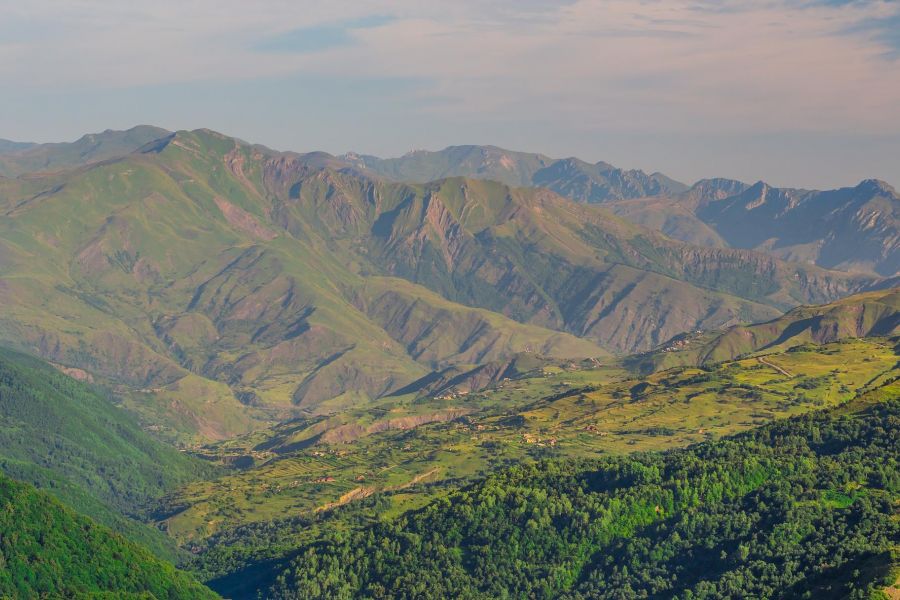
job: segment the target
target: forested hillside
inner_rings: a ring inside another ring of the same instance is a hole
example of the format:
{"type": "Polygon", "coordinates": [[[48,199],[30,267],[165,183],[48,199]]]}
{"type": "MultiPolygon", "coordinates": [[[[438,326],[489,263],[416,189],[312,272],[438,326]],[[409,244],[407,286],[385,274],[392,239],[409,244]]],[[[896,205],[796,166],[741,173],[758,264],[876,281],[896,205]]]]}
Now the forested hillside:
{"type": "Polygon", "coordinates": [[[158,598],[193,600],[218,597],[190,576],[159,560],[150,553],[105,527],[75,513],[47,494],[0,475],[0,596],[7,598],[158,598]]]}
{"type": "Polygon", "coordinates": [[[419,511],[351,533],[339,531],[302,551],[266,594],[278,598],[480,598],[521,597],[555,598],[868,598],[873,591],[892,583],[900,533],[896,502],[900,496],[900,384],[887,385],[843,407],[775,423],[737,437],[669,453],[652,453],[584,462],[556,461],[518,466],[440,499],[419,511]]]}
{"type": "Polygon", "coordinates": [[[170,549],[160,533],[125,516],[136,516],[153,508],[151,502],[177,486],[193,479],[212,476],[217,471],[211,465],[186,455],[158,441],[143,431],[129,414],[114,405],[95,388],[66,375],[37,359],[0,348],[0,472],[43,488],[73,508],[154,547],[158,552],[169,553],[170,549]]]}

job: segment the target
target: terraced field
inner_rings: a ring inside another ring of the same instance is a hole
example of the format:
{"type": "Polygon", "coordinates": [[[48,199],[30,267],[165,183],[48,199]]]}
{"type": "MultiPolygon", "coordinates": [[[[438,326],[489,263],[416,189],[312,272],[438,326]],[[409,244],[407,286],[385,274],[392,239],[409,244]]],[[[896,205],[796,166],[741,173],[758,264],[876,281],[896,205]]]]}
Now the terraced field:
{"type": "Polygon", "coordinates": [[[703,368],[679,367],[638,379],[614,362],[602,366],[590,361],[543,369],[481,393],[418,399],[411,395],[383,399],[371,410],[344,413],[340,418],[304,420],[204,449],[212,458],[245,463],[248,468],[214,481],[190,484],[168,500],[171,509],[163,524],[181,542],[201,542],[207,536],[243,524],[312,515],[380,492],[390,504],[381,512],[386,519],[447,492],[452,485],[508,464],[550,457],[589,457],[673,448],[742,431],[776,419],[843,402],[900,374],[896,340],[870,338],[847,340],[821,346],[805,345],[777,355],[756,355],[703,368]]]}

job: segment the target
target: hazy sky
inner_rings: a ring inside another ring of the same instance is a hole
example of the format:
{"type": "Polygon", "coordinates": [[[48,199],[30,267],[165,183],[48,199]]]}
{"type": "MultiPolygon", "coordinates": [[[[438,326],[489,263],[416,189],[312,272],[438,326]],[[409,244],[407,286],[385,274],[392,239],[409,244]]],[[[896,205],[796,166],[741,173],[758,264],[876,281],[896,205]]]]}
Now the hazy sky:
{"type": "Polygon", "coordinates": [[[26,141],[70,141],[83,133],[146,123],[173,129],[207,127],[283,150],[353,151],[392,156],[417,148],[438,149],[451,144],[490,144],[664,172],[685,182],[712,175],[806,187],[846,186],[866,177],[878,177],[900,186],[900,1],[796,0],[726,0],[450,1],[163,0],[122,2],[91,0],[0,0],[0,137],[26,141]]]}

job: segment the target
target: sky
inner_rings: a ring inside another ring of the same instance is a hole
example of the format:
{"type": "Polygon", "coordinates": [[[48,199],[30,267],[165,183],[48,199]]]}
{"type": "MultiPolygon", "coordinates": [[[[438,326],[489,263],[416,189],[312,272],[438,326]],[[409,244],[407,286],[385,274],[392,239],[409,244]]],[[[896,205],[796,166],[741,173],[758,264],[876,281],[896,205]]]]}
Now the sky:
{"type": "Polygon", "coordinates": [[[73,140],[85,133],[149,123],[174,130],[206,127],[281,150],[343,152],[396,156],[414,149],[438,149],[455,144],[486,144],[661,172],[686,182],[713,175],[797,187],[822,188],[849,185],[873,176],[900,187],[900,0],[580,0],[556,2],[545,0],[368,0],[313,2],[302,0],[131,0],[0,0],[0,138],[40,142],[73,140]]]}

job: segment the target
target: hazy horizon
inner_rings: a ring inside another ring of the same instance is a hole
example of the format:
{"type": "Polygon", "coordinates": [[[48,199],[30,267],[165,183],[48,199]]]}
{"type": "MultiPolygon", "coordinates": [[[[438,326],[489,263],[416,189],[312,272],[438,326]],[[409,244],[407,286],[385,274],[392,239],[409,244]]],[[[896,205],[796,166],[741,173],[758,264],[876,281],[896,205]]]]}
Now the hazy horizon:
{"type": "Polygon", "coordinates": [[[20,141],[44,142],[74,140],[83,134],[147,123],[173,130],[205,127],[281,150],[399,156],[412,149],[436,150],[453,145],[487,145],[661,172],[684,182],[718,176],[792,187],[821,188],[848,186],[870,177],[900,186],[900,3],[890,1],[796,0],[733,2],[658,1],[637,4],[621,1],[456,3],[370,2],[312,5],[278,0],[255,12],[230,1],[145,2],[113,7],[91,0],[60,5],[46,0],[23,4],[0,0],[6,18],[0,28],[0,69],[7,87],[0,103],[0,137],[20,141]]]}

